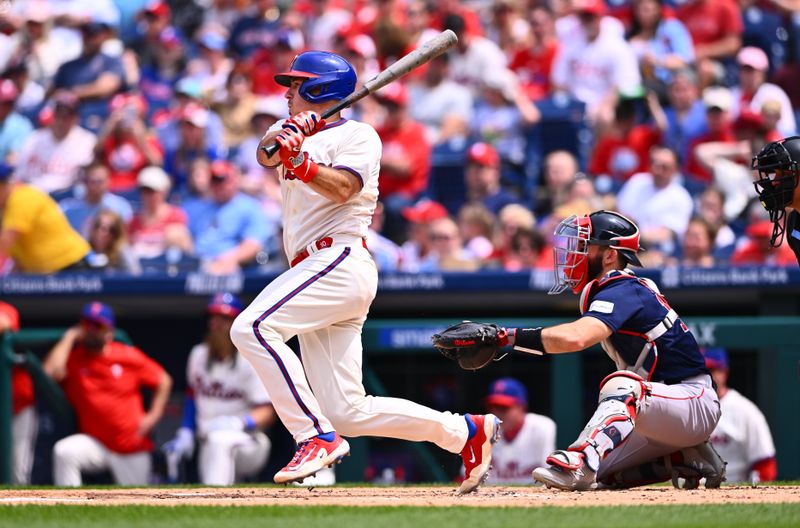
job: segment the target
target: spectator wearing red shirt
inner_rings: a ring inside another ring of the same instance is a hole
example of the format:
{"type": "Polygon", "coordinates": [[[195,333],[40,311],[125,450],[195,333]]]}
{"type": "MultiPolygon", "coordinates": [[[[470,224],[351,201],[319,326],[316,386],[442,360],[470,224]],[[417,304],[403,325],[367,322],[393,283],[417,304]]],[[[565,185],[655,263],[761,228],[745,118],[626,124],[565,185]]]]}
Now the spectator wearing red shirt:
{"type": "MultiPolygon", "coordinates": [[[[11,377],[12,401],[12,438],[13,442],[12,461],[12,482],[16,484],[29,485],[34,456],[35,441],[38,428],[33,381],[25,368],[15,364],[12,368],[11,377]]],[[[6,332],[18,332],[20,328],[18,311],[10,304],[0,301],[0,341],[6,332]]]]}
{"type": "Polygon", "coordinates": [[[699,145],[714,142],[732,143],[736,141],[730,112],[733,105],[733,97],[729,89],[722,87],[708,87],[703,92],[702,100],[706,109],[707,127],[707,132],[694,139],[691,143],[688,150],[689,154],[684,163],[684,173],[695,179],[704,183],[710,183],[712,179],[711,172],[697,159],[696,150],[699,145]]]}
{"type": "Polygon", "coordinates": [[[622,183],[635,173],[648,171],[649,152],[652,147],[659,143],[666,125],[666,121],[655,97],[651,95],[643,99],[621,99],[617,104],[615,111],[615,119],[607,133],[599,138],[589,165],[589,171],[596,176],[606,176],[618,183],[622,183]],[[637,123],[637,101],[648,105],[650,114],[660,117],[655,119],[656,125],[651,122],[637,123]]]}
{"type": "Polygon", "coordinates": [[[161,366],[137,348],[113,340],[115,319],[112,309],[107,305],[97,302],[89,302],[82,311],[80,324],[68,329],[46,358],[43,365],[46,372],[62,385],[69,401],[75,408],[80,432],[59,440],[53,448],[53,463],[54,483],[59,486],[81,486],[83,472],[110,470],[117,484],[130,485],[142,485],[147,484],[151,466],[150,451],[154,445],[148,435],[161,417],[172,386],[172,379],[161,366]],[[148,388],[154,390],[149,410],[145,410],[141,389],[148,388]]]}
{"type": "Polygon", "coordinates": [[[133,217],[128,227],[128,237],[132,253],[140,260],[163,256],[169,247],[176,247],[184,253],[190,253],[192,249],[192,238],[188,229],[186,213],[179,207],[167,203],[166,199],[171,187],[170,177],[159,167],[147,167],[140,172],[137,180],[141,199],[141,208],[133,217]]]}
{"type": "Polygon", "coordinates": [[[745,266],[749,265],[786,267],[795,266],[797,261],[793,252],[787,244],[783,244],[776,248],[771,247],[770,238],[772,234],[773,224],[768,220],[762,220],[749,225],[745,232],[746,238],[736,247],[731,258],[731,264],[735,266],[745,266]]]}
{"type": "Polygon", "coordinates": [[[383,145],[379,182],[379,193],[386,207],[387,213],[387,222],[386,229],[390,237],[398,234],[397,230],[403,208],[411,205],[427,186],[430,168],[431,147],[427,140],[424,126],[411,118],[407,110],[408,98],[407,89],[400,83],[396,82],[386,86],[376,94],[376,99],[386,112],[381,126],[377,129],[383,145]]]}
{"type": "Polygon", "coordinates": [[[547,97],[551,91],[550,76],[552,65],[559,48],[558,40],[556,36],[554,15],[551,9],[545,5],[538,5],[531,10],[530,17],[532,44],[515,52],[510,61],[509,68],[517,74],[522,89],[530,100],[536,101],[547,97]]]}
{"type": "Polygon", "coordinates": [[[677,17],[686,27],[692,37],[695,51],[696,66],[699,74],[702,87],[708,86],[717,78],[720,67],[720,62],[726,61],[730,62],[742,45],[742,35],[744,28],[740,7],[735,0],[689,0],[677,8],[676,13],[677,17]]]}
{"type": "Polygon", "coordinates": [[[163,150],[155,134],[150,131],[144,120],[147,113],[147,104],[141,96],[132,94],[119,94],[110,101],[110,115],[99,134],[94,155],[110,170],[109,191],[116,193],[125,193],[135,190],[137,176],[140,170],[149,165],[162,165],[164,160],[163,150]]]}

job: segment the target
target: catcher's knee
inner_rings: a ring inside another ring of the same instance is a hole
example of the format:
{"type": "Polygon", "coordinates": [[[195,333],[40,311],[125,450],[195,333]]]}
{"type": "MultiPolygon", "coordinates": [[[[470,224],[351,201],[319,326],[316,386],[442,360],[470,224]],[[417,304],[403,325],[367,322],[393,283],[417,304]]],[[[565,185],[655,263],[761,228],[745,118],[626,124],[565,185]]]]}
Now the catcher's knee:
{"type": "Polygon", "coordinates": [[[569,448],[573,450],[584,450],[588,447],[593,447],[601,459],[611,450],[619,446],[633,430],[640,403],[645,396],[645,387],[643,379],[630,371],[617,371],[606,377],[601,383],[598,406],[595,412],[575,442],[569,448]]]}

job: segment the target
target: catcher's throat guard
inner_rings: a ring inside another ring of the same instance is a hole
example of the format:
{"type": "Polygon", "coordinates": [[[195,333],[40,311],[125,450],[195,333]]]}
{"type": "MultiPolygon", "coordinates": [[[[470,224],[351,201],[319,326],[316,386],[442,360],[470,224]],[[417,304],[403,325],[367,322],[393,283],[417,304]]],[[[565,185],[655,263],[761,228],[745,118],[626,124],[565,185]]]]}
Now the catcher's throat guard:
{"type": "Polygon", "coordinates": [[[785,231],[785,209],[793,200],[795,189],[798,184],[800,165],[800,136],[794,136],[767,144],[762,149],[752,160],[751,167],[754,172],[754,180],[753,184],[763,207],[769,212],[770,220],[774,224],[770,244],[775,248],[782,243],[785,231]]]}

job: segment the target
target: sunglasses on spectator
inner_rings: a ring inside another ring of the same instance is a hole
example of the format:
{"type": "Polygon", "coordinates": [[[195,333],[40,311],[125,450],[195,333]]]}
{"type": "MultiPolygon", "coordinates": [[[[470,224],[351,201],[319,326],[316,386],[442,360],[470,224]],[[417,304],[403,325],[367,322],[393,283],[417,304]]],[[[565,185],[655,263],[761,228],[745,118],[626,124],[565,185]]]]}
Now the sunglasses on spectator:
{"type": "Polygon", "coordinates": [[[451,240],[455,238],[455,235],[450,234],[446,233],[431,233],[430,237],[431,237],[432,240],[451,240]]]}

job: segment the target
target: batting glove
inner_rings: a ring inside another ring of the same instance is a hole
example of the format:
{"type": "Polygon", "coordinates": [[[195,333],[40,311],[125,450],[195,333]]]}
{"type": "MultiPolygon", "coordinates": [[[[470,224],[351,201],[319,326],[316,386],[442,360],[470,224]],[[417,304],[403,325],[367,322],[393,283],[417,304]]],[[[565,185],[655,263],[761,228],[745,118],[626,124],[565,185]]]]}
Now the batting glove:
{"type": "Polygon", "coordinates": [[[283,131],[275,137],[275,141],[280,145],[279,156],[284,167],[291,175],[306,183],[310,182],[317,174],[319,170],[319,166],[311,160],[307,153],[300,150],[305,137],[298,125],[289,122],[283,124],[283,131]]]}
{"type": "Polygon", "coordinates": [[[296,125],[307,138],[313,135],[325,126],[326,122],[318,113],[311,111],[304,111],[287,120],[288,121],[284,124],[289,123],[296,125]]]}
{"type": "Polygon", "coordinates": [[[175,437],[167,442],[162,447],[162,449],[166,454],[175,456],[177,458],[190,458],[194,452],[195,446],[194,432],[190,429],[186,427],[180,427],[176,433],[175,437]]]}

